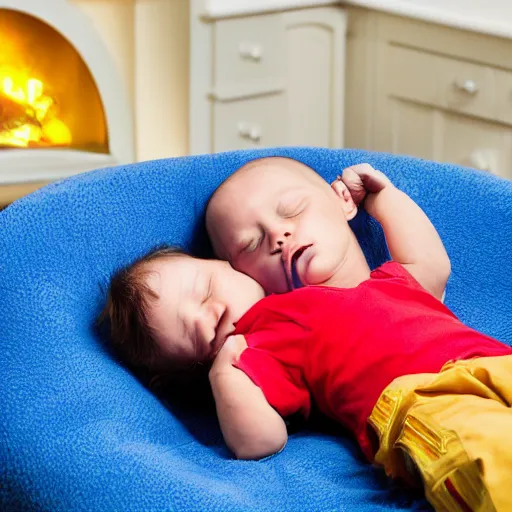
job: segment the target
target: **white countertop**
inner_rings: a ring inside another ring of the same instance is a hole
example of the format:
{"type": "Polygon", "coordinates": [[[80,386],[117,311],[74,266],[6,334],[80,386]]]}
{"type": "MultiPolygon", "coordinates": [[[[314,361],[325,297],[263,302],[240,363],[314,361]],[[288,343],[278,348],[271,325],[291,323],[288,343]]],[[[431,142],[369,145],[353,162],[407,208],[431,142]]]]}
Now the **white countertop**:
{"type": "Polygon", "coordinates": [[[508,0],[347,0],[343,3],[361,6],[436,23],[512,39],[512,1],[508,0]]]}
{"type": "Polygon", "coordinates": [[[210,17],[215,18],[246,14],[253,14],[261,12],[285,10],[289,9],[309,7],[322,5],[339,4],[339,0],[205,0],[204,5],[205,14],[210,17]]]}
{"type": "Polygon", "coordinates": [[[508,38],[512,38],[512,0],[506,0],[340,0],[204,0],[204,11],[207,16],[214,18],[229,16],[306,7],[337,4],[339,5],[348,4],[364,7],[464,29],[508,38]]]}

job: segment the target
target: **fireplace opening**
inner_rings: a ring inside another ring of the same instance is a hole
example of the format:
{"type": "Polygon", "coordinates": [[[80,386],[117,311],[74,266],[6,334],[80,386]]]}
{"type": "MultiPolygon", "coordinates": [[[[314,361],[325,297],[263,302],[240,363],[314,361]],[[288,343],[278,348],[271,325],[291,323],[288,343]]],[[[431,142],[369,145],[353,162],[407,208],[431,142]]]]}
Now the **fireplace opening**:
{"type": "Polygon", "coordinates": [[[96,84],[88,68],[75,48],[56,30],[44,22],[28,14],[13,10],[0,8],[0,150],[31,149],[70,149],[95,153],[109,154],[108,132],[103,104],[96,84]]]}

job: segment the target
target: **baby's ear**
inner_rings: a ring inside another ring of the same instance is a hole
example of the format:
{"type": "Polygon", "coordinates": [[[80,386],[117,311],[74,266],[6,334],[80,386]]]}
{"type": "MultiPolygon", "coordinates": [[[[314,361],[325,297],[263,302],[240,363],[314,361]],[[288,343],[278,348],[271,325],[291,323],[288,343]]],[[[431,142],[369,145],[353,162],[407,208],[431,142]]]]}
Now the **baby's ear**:
{"type": "Polygon", "coordinates": [[[339,178],[331,183],[331,187],[341,202],[344,213],[347,220],[351,220],[356,216],[357,212],[357,207],[354,202],[351,193],[347,187],[340,178],[339,178]]]}

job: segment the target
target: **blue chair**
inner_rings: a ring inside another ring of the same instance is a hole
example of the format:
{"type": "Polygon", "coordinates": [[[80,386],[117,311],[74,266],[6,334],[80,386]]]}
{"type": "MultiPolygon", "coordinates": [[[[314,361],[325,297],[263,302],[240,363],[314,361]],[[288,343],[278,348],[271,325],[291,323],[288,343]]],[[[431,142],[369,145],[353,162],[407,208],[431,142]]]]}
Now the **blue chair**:
{"type": "MultiPolygon", "coordinates": [[[[446,302],[465,323],[512,344],[512,259],[512,182],[471,170],[402,157],[358,151],[305,148],[288,148],[170,159],[95,171],[52,184],[18,201],[0,214],[0,509],[10,511],[180,511],[258,511],[345,511],[428,510],[422,496],[390,483],[383,474],[367,465],[351,437],[322,423],[295,432],[283,453],[260,462],[233,461],[225,447],[212,409],[191,410],[159,399],[112,357],[94,328],[94,321],[104,304],[104,292],[112,272],[160,243],[177,244],[201,254],[210,253],[203,225],[205,205],[213,191],[228,175],[252,158],[280,155],[303,161],[330,181],[347,165],[367,161],[385,173],[424,208],[443,238],[453,266],[446,302]]],[[[380,228],[362,212],[352,223],[373,268],[389,258],[380,228]]]]}

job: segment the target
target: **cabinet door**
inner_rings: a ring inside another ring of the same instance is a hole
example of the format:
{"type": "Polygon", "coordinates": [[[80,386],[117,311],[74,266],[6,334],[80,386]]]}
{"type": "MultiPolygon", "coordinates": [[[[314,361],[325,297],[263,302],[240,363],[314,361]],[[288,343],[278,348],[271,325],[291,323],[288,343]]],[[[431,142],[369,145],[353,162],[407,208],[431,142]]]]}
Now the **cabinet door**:
{"type": "Polygon", "coordinates": [[[290,145],[300,145],[334,147],[343,147],[345,42],[346,18],[344,11],[336,6],[332,8],[318,8],[286,13],[283,18],[284,22],[286,53],[286,65],[287,127],[286,141],[290,145]]]}
{"type": "Polygon", "coordinates": [[[379,87],[376,93],[374,136],[375,150],[415,156],[442,162],[448,162],[488,171],[503,177],[512,178],[512,126],[503,123],[499,115],[502,110],[497,106],[496,79],[497,70],[493,67],[397,45],[379,45],[377,66],[379,87]]]}
{"type": "Polygon", "coordinates": [[[512,127],[483,119],[476,118],[397,98],[389,97],[385,100],[388,115],[380,117],[376,127],[376,150],[402,154],[406,154],[436,161],[452,163],[488,171],[506,178],[512,179],[512,127]]]}
{"type": "Polygon", "coordinates": [[[512,44],[509,40],[384,14],[350,7],[347,51],[347,99],[346,140],[351,147],[403,154],[482,169],[512,179],[512,69],[510,55],[512,44]]]}

